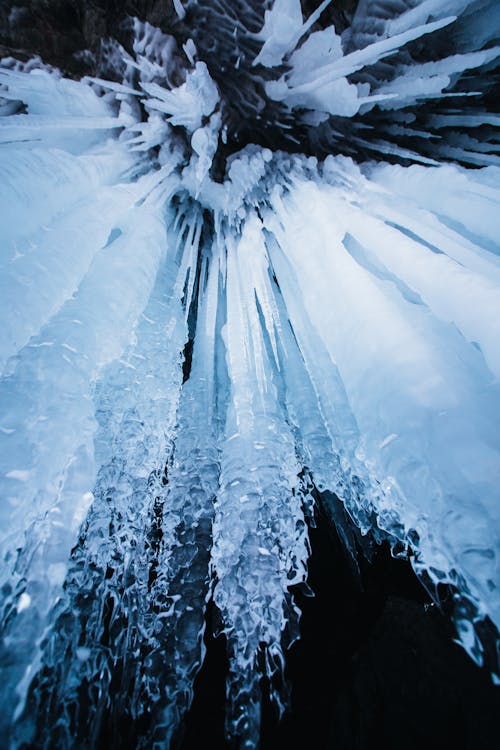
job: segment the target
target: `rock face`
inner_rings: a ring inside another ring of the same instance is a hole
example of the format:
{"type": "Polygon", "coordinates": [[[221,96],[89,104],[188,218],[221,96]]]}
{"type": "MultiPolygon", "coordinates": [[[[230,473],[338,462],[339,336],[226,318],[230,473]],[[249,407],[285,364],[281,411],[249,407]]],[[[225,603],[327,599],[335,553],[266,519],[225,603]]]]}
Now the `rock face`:
{"type": "MultiPolygon", "coordinates": [[[[87,2],[80,0],[5,0],[0,7],[0,44],[3,48],[2,53],[10,51],[27,55],[38,54],[47,62],[59,67],[67,74],[76,76],[95,73],[99,63],[99,54],[102,40],[110,35],[125,43],[127,39],[125,19],[134,16],[161,28],[165,32],[187,35],[187,27],[180,23],[172,2],[165,0],[91,0],[87,2]]],[[[352,18],[358,0],[343,0],[324,12],[324,20],[330,23],[334,22],[337,29],[341,32],[352,18]]],[[[205,21],[218,16],[213,3],[184,3],[188,8],[188,21],[201,18],[200,13],[205,21]],[[190,10],[189,5],[198,6],[190,10]]],[[[248,3],[239,1],[225,4],[224,13],[226,19],[231,16],[231,10],[240,20],[253,15],[248,3]]],[[[207,34],[207,45],[220,52],[220,45],[213,34],[207,34]]],[[[308,0],[302,4],[307,15],[315,9],[315,3],[308,0]]],[[[258,3],[258,12],[252,11],[255,19],[262,20],[264,3],[258,3]]]]}
{"type": "MultiPolygon", "coordinates": [[[[216,159],[223,164],[228,156],[250,143],[284,151],[324,158],[331,153],[341,153],[357,160],[378,159],[382,152],[387,161],[409,165],[416,155],[424,164],[436,159],[454,160],[467,166],[478,166],[477,156],[469,156],[467,148],[457,148],[458,136],[454,124],[444,124],[451,100],[465,116],[498,111],[498,75],[494,69],[474,64],[471,70],[451,71],[445,97],[419,95],[395,116],[392,107],[362,107],[352,116],[328,116],[321,122],[297,115],[297,106],[270,96],[266,84],[289,72],[285,64],[271,68],[254,63],[262,43],[255,37],[264,24],[264,13],[273,3],[248,0],[183,0],[184,18],[180,19],[172,2],[164,0],[91,0],[6,0],[0,9],[0,54],[24,59],[37,55],[70,77],[89,75],[112,77],[102,46],[111,38],[131,52],[133,17],[146,21],[175,38],[182,55],[182,46],[189,38],[195,42],[199,59],[204,61],[221,94],[223,117],[227,138],[216,159]]],[[[350,85],[377,94],[377,86],[391,91],[399,72],[440,59],[453,60],[470,52],[467,29],[475,24],[477,16],[472,6],[451,32],[445,26],[432,34],[432,46],[426,42],[427,37],[415,40],[363,70],[354,67],[348,75],[350,85]]],[[[341,0],[329,4],[312,27],[315,31],[334,26],[336,34],[341,35],[344,54],[356,51],[387,37],[387,22],[391,12],[398,14],[415,7],[415,0],[381,3],[341,0]]],[[[491,153],[495,136],[491,123],[483,123],[466,144],[482,153],[491,153]]],[[[488,48],[495,40],[483,29],[478,32],[479,46],[488,48]]],[[[317,9],[319,3],[305,0],[301,3],[304,19],[317,9]]],[[[412,86],[411,77],[395,83],[398,91],[412,86]]]]}
{"type": "Polygon", "coordinates": [[[3,55],[9,53],[27,56],[40,55],[44,61],[60,68],[67,75],[78,77],[87,74],[94,75],[98,72],[101,44],[110,35],[126,45],[128,39],[126,17],[135,16],[168,30],[176,18],[172,4],[158,0],[127,0],[120,2],[113,0],[93,0],[86,2],[79,0],[7,0],[0,9],[0,48],[3,55]]]}
{"type": "MultiPolygon", "coordinates": [[[[320,515],[317,528],[310,530],[312,553],[309,570],[309,580],[315,597],[300,596],[301,617],[301,638],[292,648],[287,660],[287,673],[291,683],[291,708],[279,724],[269,706],[264,713],[260,750],[297,750],[309,746],[324,750],[369,750],[377,737],[381,746],[395,750],[402,744],[407,750],[451,746],[460,750],[487,750],[495,734],[500,703],[500,690],[493,686],[486,671],[478,669],[452,640],[449,623],[416,580],[409,562],[392,558],[387,548],[378,549],[370,566],[360,556],[361,574],[355,576],[338,535],[320,515]]],[[[222,637],[215,639],[208,636],[205,663],[197,679],[193,705],[187,717],[185,734],[179,745],[180,750],[195,750],[201,746],[226,748],[223,733],[224,682],[227,665],[222,637]]]]}
{"type": "MultiPolygon", "coordinates": [[[[258,54],[260,43],[251,36],[262,28],[265,3],[253,3],[249,0],[217,3],[206,0],[199,2],[185,2],[186,16],[180,21],[172,3],[165,0],[127,0],[121,3],[114,0],[18,0],[7,0],[0,9],[0,56],[12,55],[19,59],[27,59],[37,54],[44,62],[59,68],[66,76],[78,78],[84,75],[112,75],[101,55],[102,44],[109,38],[117,40],[128,51],[132,50],[131,18],[136,17],[159,28],[165,33],[174,36],[180,46],[191,37],[220,89],[225,102],[226,119],[230,140],[227,153],[237,150],[250,141],[274,148],[280,142],[282,126],[293,128],[293,120],[278,103],[267,101],[262,87],[265,70],[256,77],[252,62],[258,54]],[[238,35],[232,35],[238,27],[238,35]]],[[[336,9],[335,17],[341,28],[346,25],[342,11],[336,9]]],[[[356,4],[356,0],[346,0],[336,6],[348,9],[356,4]]],[[[290,151],[290,143],[285,143],[285,149],[290,151]]]]}

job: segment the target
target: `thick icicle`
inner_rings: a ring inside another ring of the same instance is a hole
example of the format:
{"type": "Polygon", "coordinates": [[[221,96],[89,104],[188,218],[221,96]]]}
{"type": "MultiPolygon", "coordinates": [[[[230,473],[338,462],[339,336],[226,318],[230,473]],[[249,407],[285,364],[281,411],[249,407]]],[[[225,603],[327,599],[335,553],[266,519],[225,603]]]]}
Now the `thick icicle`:
{"type": "MultiPolygon", "coordinates": [[[[52,618],[63,626],[53,631],[42,653],[43,668],[30,700],[39,702],[40,713],[53,711],[50,723],[30,728],[29,709],[22,730],[35,733],[33,740],[43,746],[71,747],[73,735],[85,730],[92,745],[98,743],[103,731],[111,731],[118,742],[124,728],[120,728],[122,714],[136,718],[149,710],[151,687],[158,675],[152,670],[148,653],[156,636],[158,612],[152,607],[151,576],[159,562],[155,531],[165,469],[172,449],[172,434],[182,380],[181,356],[188,333],[178,288],[185,285],[188,265],[176,260],[176,234],[171,232],[166,258],[161,265],[151,297],[135,328],[134,341],[119,360],[115,360],[104,369],[96,385],[95,410],[98,427],[95,437],[95,460],[99,468],[91,509],[73,553],[64,586],[64,595],[55,608],[52,618]],[[105,702],[95,697],[102,694],[104,683],[110,687],[118,671],[124,687],[105,702]],[[79,706],[82,689],[88,693],[84,708],[79,706]],[[134,684],[132,701],[128,702],[129,682],[134,684]]],[[[191,246],[186,244],[184,252],[191,254],[191,246]]]]}
{"type": "Polygon", "coordinates": [[[272,350],[273,318],[269,314],[273,306],[261,225],[256,216],[250,216],[245,223],[241,239],[235,241],[227,235],[227,270],[226,283],[227,319],[224,329],[230,389],[224,440],[221,447],[221,476],[214,523],[213,567],[217,578],[214,600],[221,611],[230,657],[228,732],[239,739],[241,747],[258,747],[261,701],[260,674],[265,672],[271,680],[272,697],[281,705],[279,685],[283,677],[283,648],[287,623],[296,618],[288,587],[306,578],[307,537],[297,477],[299,470],[292,433],[279,398],[281,377],[272,350]]]}
{"type": "MultiPolygon", "coordinates": [[[[339,371],[349,405],[359,427],[360,441],[348,460],[352,467],[359,460],[364,467],[379,526],[403,541],[417,531],[416,554],[435,582],[461,580],[462,593],[474,600],[480,612],[499,622],[498,599],[491,594],[495,589],[495,562],[498,542],[491,530],[498,523],[494,488],[500,463],[499,446],[494,436],[498,410],[498,389],[486,365],[496,355],[486,340],[484,358],[449,322],[454,319],[470,340],[480,336],[480,320],[473,309],[465,316],[458,306],[453,314],[453,286],[461,283],[462,268],[451,261],[401,234],[398,254],[391,253],[400,230],[379,225],[375,233],[369,215],[351,214],[354,198],[343,189],[297,180],[288,199],[274,201],[274,215],[267,220],[294,268],[305,310],[339,371]],[[450,270],[440,273],[440,298],[432,298],[434,272],[428,270],[417,282],[418,263],[450,264],[450,270]],[[396,274],[380,265],[380,254],[402,264],[396,274]],[[419,261],[403,261],[405,250],[419,253],[419,261]],[[308,247],[308,258],[304,263],[303,247],[308,247]],[[351,298],[358,300],[355,307],[348,305],[351,298]],[[354,238],[363,237],[363,246],[354,238]]],[[[467,290],[483,306],[486,293],[493,295],[491,304],[497,304],[492,279],[468,277],[467,290]]],[[[289,310],[293,326],[299,331],[303,317],[295,317],[293,304],[289,310]]],[[[278,282],[285,297],[289,279],[278,272],[278,282]]],[[[480,659],[477,642],[469,648],[480,659]]],[[[336,414],[337,429],[343,430],[336,414]]]]}
{"type": "Polygon", "coordinates": [[[199,266],[199,300],[191,368],[182,391],[173,439],[175,446],[168,468],[167,482],[162,493],[159,551],[151,585],[150,628],[151,637],[147,644],[146,668],[151,677],[146,686],[146,691],[154,716],[150,741],[165,747],[169,746],[192,699],[194,679],[204,657],[205,606],[210,592],[210,558],[214,501],[218,490],[219,470],[217,439],[217,406],[215,389],[215,341],[219,283],[219,266],[217,256],[211,258],[208,245],[199,266]]]}
{"type": "Polygon", "coordinates": [[[93,438],[96,428],[92,399],[93,383],[104,366],[121,355],[131,338],[136,321],[146,304],[165,248],[165,235],[160,209],[145,205],[133,211],[122,225],[123,233],[116,241],[98,252],[77,291],[10,363],[9,370],[0,382],[2,406],[1,441],[1,486],[6,502],[2,505],[0,550],[4,565],[2,573],[5,620],[4,649],[18,654],[1,686],[5,688],[4,717],[8,721],[11,707],[22,699],[33,672],[28,666],[36,656],[35,641],[42,634],[50,608],[55,602],[65,577],[68,557],[91,500],[95,473],[93,438]],[[111,276],[113,285],[107,283],[111,276]]]}

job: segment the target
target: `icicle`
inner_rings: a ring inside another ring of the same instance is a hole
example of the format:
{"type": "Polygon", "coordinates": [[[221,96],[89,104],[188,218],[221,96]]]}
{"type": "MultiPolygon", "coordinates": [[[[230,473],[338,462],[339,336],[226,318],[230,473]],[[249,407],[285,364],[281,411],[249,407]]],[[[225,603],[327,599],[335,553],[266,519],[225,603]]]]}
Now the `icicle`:
{"type": "Polygon", "coordinates": [[[294,617],[288,586],[305,579],[307,553],[306,530],[298,489],[298,472],[293,437],[277,395],[279,374],[266,346],[262,316],[276,308],[270,297],[269,277],[260,271],[266,268],[265,252],[260,224],[255,216],[246,221],[241,240],[237,243],[227,236],[228,251],[226,287],[227,299],[227,320],[224,331],[230,392],[221,459],[220,491],[217,498],[214,531],[213,565],[217,580],[213,598],[221,611],[227,639],[230,659],[228,732],[244,747],[257,747],[260,719],[260,659],[264,657],[272,687],[272,696],[282,710],[284,698],[275,685],[282,678],[283,636],[288,617],[294,617]]]}
{"type": "Polygon", "coordinates": [[[243,748],[258,748],[264,684],[281,715],[288,699],[283,670],[286,650],[299,635],[299,613],[290,588],[307,580],[307,520],[313,522],[315,501],[321,502],[353,559],[361,536],[390,543],[394,554],[411,553],[414,570],[437,601],[442,584],[453,586],[457,637],[478,664],[486,658],[485,618],[500,626],[498,586],[500,360],[499,140],[493,102],[499,59],[495,35],[499,13],[495,0],[360,0],[353,9],[331,8],[340,28],[325,23],[326,0],[304,21],[299,0],[175,3],[166,12],[178,39],[134,18],[127,52],[115,39],[104,41],[96,77],[72,81],[41,61],[0,60],[0,272],[4,315],[0,329],[0,600],[1,728],[11,747],[72,748],[75,743],[171,747],[177,743],[204,655],[205,607],[211,596],[228,642],[227,737],[243,748]]]}
{"type": "Polygon", "coordinates": [[[441,20],[415,27],[393,37],[375,42],[366,48],[342,56],[334,55],[334,60],[320,66],[309,64],[307,72],[294,74],[266,84],[266,91],[271,99],[288,102],[292,107],[304,106],[308,108],[314,108],[345,116],[353,116],[364,101],[355,102],[354,86],[347,81],[346,77],[390,55],[408,42],[435,31],[451,23],[456,18],[448,17],[441,20]],[[340,103],[335,101],[336,97],[340,98],[340,103]]]}
{"type": "Polygon", "coordinates": [[[118,666],[134,685],[134,699],[127,705],[129,689],[125,684],[108,706],[109,715],[119,717],[123,711],[134,717],[147,709],[148,682],[157,679],[157,673],[146,668],[147,658],[139,656],[156,636],[156,614],[151,609],[150,576],[158,564],[158,551],[154,536],[159,500],[163,493],[163,477],[172,447],[172,437],[182,377],[181,354],[187,334],[180,298],[175,292],[179,274],[183,276],[181,284],[185,283],[185,268],[175,262],[175,244],[171,241],[167,258],[160,268],[152,295],[136,326],[135,340],[121,358],[104,369],[96,386],[96,419],[99,426],[95,436],[95,460],[99,468],[91,511],[73,553],[65,585],[65,595],[53,614],[55,624],[68,619],[72,624],[62,641],[59,630],[53,631],[41,658],[45,670],[36,697],[41,709],[55,691],[58,695],[58,712],[35,741],[43,746],[54,742],[57,734],[60,747],[71,747],[72,736],[84,730],[93,743],[99,743],[104,719],[95,699],[118,666]],[[79,703],[78,690],[88,690],[87,709],[72,713],[72,707],[79,703]],[[58,719],[71,714],[74,718],[68,722],[58,719]]]}
{"type": "Polygon", "coordinates": [[[150,594],[149,614],[151,635],[145,646],[145,666],[148,676],[144,688],[144,699],[155,706],[150,739],[168,748],[192,699],[194,679],[204,657],[205,606],[209,593],[210,573],[209,568],[214,502],[218,489],[219,472],[216,427],[216,408],[214,387],[215,367],[215,342],[219,273],[217,256],[211,259],[207,268],[208,255],[205,255],[199,278],[199,304],[191,369],[181,394],[176,427],[173,437],[175,448],[168,469],[168,482],[162,493],[161,541],[150,594]],[[209,275],[205,286],[204,279],[207,269],[209,275]]]}
{"type": "MultiPolygon", "coordinates": [[[[420,554],[428,566],[453,580],[454,570],[463,577],[462,593],[480,603],[497,620],[497,603],[487,595],[487,587],[492,585],[496,543],[485,519],[496,516],[494,494],[486,489],[500,465],[498,448],[491,442],[498,413],[497,388],[481,354],[448,324],[431,315],[419,295],[430,295],[436,272],[428,269],[417,284],[418,262],[449,266],[446,256],[419,249],[419,261],[407,261],[392,275],[382,271],[368,249],[403,262],[404,248],[418,250],[406,236],[379,226],[375,232],[368,215],[351,214],[349,204],[355,200],[342,188],[331,190],[312,183],[298,183],[287,199],[273,202],[277,220],[268,221],[296,272],[297,291],[271,257],[295,332],[300,331],[304,316],[288,306],[291,297],[303,299],[305,311],[337,366],[347,398],[359,428],[360,441],[348,464],[365,466],[361,475],[378,518],[378,525],[401,540],[410,529],[417,529],[420,554]],[[471,498],[478,511],[477,522],[468,527],[462,521],[471,511],[471,498]],[[364,250],[349,238],[363,235],[364,250]],[[414,290],[402,283],[413,275],[414,290]],[[389,248],[398,243],[396,256],[389,248]],[[348,299],[356,299],[356,305],[350,307],[348,299]],[[302,247],[308,247],[306,263],[302,247]]],[[[439,272],[440,286],[432,304],[440,308],[439,314],[449,319],[450,311],[443,312],[457,293],[449,293],[465,271],[451,263],[450,270],[439,272]]],[[[476,301],[466,314],[456,302],[457,322],[472,336],[470,326],[480,326],[476,301]]],[[[481,306],[486,290],[496,298],[491,282],[469,276],[470,294],[480,287],[481,306]]],[[[485,355],[495,356],[489,343],[485,355]]],[[[348,508],[356,518],[356,507],[348,508]]],[[[337,427],[343,431],[337,415],[337,427]]]]}
{"type": "Polygon", "coordinates": [[[3,403],[0,438],[2,446],[1,471],[2,494],[13,501],[2,506],[0,527],[2,531],[0,542],[1,558],[6,564],[2,571],[2,579],[11,579],[6,600],[16,599],[20,592],[16,587],[18,581],[33,602],[21,619],[10,621],[8,630],[27,627],[21,620],[39,621],[30,641],[18,640],[19,654],[11,680],[3,682],[8,695],[4,703],[6,720],[13,701],[17,701],[14,688],[35,653],[33,648],[64,580],[68,556],[89,503],[94,480],[94,460],[92,440],[96,427],[92,405],[92,385],[100,370],[110,361],[121,356],[131,337],[134,325],[148,299],[165,246],[164,231],[159,212],[153,212],[145,205],[128,215],[121,237],[97,254],[77,291],[10,363],[10,372],[0,381],[0,397],[3,403]]]}
{"type": "Polygon", "coordinates": [[[265,21],[264,26],[258,36],[264,43],[258,55],[253,62],[253,66],[259,64],[269,67],[274,67],[280,65],[285,55],[293,50],[301,39],[319,18],[326,7],[330,4],[332,0],[324,0],[310,16],[304,24],[302,14],[300,0],[274,0],[272,9],[265,12],[265,21]]]}
{"type": "Polygon", "coordinates": [[[145,102],[148,109],[155,109],[169,115],[169,121],[174,125],[181,125],[187,128],[189,132],[193,132],[201,126],[203,118],[212,114],[217,104],[219,97],[217,88],[209,74],[206,64],[202,62],[196,62],[193,71],[186,76],[186,82],[176,89],[170,91],[154,83],[141,82],[142,88],[151,96],[145,102]]]}

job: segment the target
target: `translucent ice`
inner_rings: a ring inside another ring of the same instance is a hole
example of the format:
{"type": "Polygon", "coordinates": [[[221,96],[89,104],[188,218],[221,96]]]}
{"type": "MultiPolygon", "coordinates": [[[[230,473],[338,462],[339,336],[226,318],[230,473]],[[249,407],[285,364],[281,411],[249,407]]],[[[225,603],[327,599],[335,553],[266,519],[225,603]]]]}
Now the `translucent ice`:
{"type": "Polygon", "coordinates": [[[308,532],[318,501],[324,502],[356,566],[355,532],[410,556],[416,572],[439,603],[440,583],[453,587],[457,638],[479,664],[493,644],[485,641],[484,620],[499,628],[500,336],[500,156],[497,115],[491,105],[499,56],[494,31],[499,5],[491,0],[360,0],[347,23],[326,0],[305,21],[299,1],[190,3],[175,1],[171,8],[181,43],[146,22],[130,19],[128,52],[114,39],[103,44],[104,68],[77,82],[36,59],[26,63],[7,58],[0,63],[0,493],[0,725],[11,747],[73,747],[77,736],[96,747],[111,730],[114,744],[169,747],[176,742],[205,655],[206,605],[210,601],[227,640],[229,663],[226,732],[240,747],[257,748],[264,676],[279,714],[287,704],[284,668],[287,648],[301,634],[293,587],[307,581],[308,532]],[[201,14],[214,38],[190,23],[201,14]]]}

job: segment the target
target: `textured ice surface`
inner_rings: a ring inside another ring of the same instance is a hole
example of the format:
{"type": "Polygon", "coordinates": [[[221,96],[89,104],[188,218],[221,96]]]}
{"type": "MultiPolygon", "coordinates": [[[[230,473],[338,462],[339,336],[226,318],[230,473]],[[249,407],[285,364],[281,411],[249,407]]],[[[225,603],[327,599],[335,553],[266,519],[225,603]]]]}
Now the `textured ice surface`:
{"type": "Polygon", "coordinates": [[[114,79],[69,80],[48,67],[4,61],[0,69],[0,290],[0,471],[1,725],[12,746],[72,747],[78,734],[97,746],[108,716],[118,745],[130,725],[143,728],[137,747],[168,747],[192,701],[193,681],[204,658],[205,604],[213,599],[226,637],[229,657],[227,732],[244,748],[258,747],[262,674],[267,676],[279,712],[286,704],[283,668],[287,647],[299,636],[299,614],[291,588],[307,579],[307,520],[314,511],[310,488],[336,493],[361,533],[410,556],[416,571],[438,602],[440,583],[454,587],[457,636],[478,664],[484,659],[479,625],[487,617],[499,627],[500,305],[498,119],[487,99],[469,107],[476,86],[487,84],[499,54],[490,27],[499,14],[495,2],[456,0],[359,2],[350,27],[338,34],[333,25],[315,26],[330,4],[323,1],[305,22],[299,2],[271,3],[250,41],[259,52],[250,60],[241,53],[234,67],[247,65],[279,113],[276,129],[295,121],[319,151],[347,133],[359,163],[345,156],[309,157],[255,144],[230,152],[230,119],[217,73],[199,56],[199,36],[179,51],[174,40],[150,25],[134,21],[133,55],[111,41],[106,49],[114,79]],[[422,46],[437,39],[435,56],[422,57],[422,46]],[[215,177],[225,150],[229,152],[223,176],[215,177]],[[447,103],[462,85],[461,105],[447,103]],[[363,158],[378,151],[385,161],[363,158]]]}
{"type": "MultiPolygon", "coordinates": [[[[398,537],[404,526],[403,539],[413,529],[418,533],[418,556],[432,561],[433,577],[444,579],[454,571],[462,573],[480,600],[486,602],[496,585],[498,545],[498,497],[496,485],[500,464],[496,426],[499,417],[496,319],[500,305],[497,258],[476,244],[467,264],[465,254],[458,260],[445,250],[448,231],[435,220],[435,230],[445,236],[434,248],[423,245],[418,236],[406,236],[404,210],[393,227],[398,201],[395,195],[364,199],[343,187],[299,180],[285,199],[277,198],[271,214],[264,219],[293,270],[294,278],[289,290],[287,276],[276,275],[283,295],[298,295],[302,301],[301,319],[307,316],[338,369],[345,391],[345,405],[350,407],[360,434],[353,455],[346,455],[350,467],[357,461],[378,517],[378,525],[398,537]],[[466,511],[472,504],[479,513],[473,522],[466,511]],[[475,269],[477,256],[486,262],[481,272],[475,269]],[[351,204],[362,202],[363,209],[351,204]],[[384,203],[390,211],[385,217],[384,203]]],[[[488,612],[498,623],[498,603],[493,596],[488,612]]],[[[343,433],[339,410],[334,415],[336,431],[343,433]]],[[[295,328],[295,317],[290,310],[291,325],[295,328]]]]}

